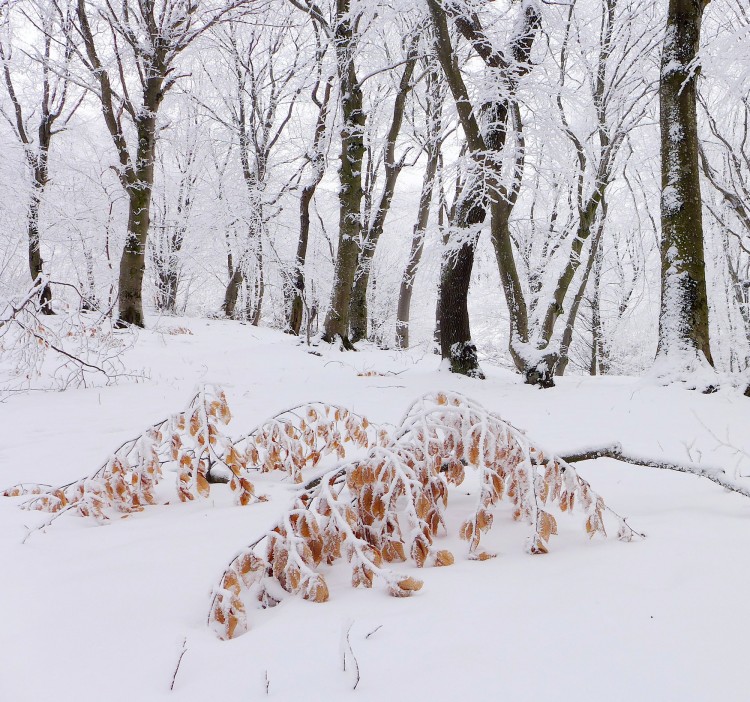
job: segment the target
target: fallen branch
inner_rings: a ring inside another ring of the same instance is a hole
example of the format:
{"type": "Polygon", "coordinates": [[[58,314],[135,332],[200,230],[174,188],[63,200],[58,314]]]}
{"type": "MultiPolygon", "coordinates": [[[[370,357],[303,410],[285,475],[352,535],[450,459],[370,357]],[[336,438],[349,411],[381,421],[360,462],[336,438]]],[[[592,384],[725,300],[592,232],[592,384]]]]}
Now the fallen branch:
{"type": "Polygon", "coordinates": [[[702,466],[698,464],[682,463],[675,463],[663,460],[657,460],[624,452],[622,447],[618,442],[611,445],[580,451],[561,457],[564,462],[573,463],[605,457],[630,464],[696,475],[705,478],[726,489],[750,498],[750,486],[746,486],[732,480],[726,476],[726,472],[723,468],[702,466]]]}

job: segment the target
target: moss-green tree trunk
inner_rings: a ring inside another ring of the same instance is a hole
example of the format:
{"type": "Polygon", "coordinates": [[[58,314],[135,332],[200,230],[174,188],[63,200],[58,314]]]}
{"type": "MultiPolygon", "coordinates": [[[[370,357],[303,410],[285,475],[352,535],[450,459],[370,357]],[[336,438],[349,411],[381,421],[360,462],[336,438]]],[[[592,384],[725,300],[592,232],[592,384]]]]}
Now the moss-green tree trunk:
{"type": "MultiPolygon", "coordinates": [[[[120,262],[119,275],[118,325],[127,325],[144,326],[143,297],[143,283],[145,271],[147,238],[149,233],[151,200],[154,178],[154,168],[156,141],[156,114],[141,117],[136,126],[138,139],[135,177],[128,185],[128,224],[125,245],[120,262]]],[[[157,90],[155,85],[151,90],[157,90]]]]}
{"type": "Polygon", "coordinates": [[[659,94],[660,108],[662,181],[661,214],[661,300],[657,357],[672,358],[687,371],[701,354],[713,366],[710,346],[708,302],[705,273],[696,107],[697,69],[695,62],[699,47],[702,15],[706,4],[705,0],[669,0],[666,36],[662,56],[659,94]]]}
{"type": "Polygon", "coordinates": [[[349,310],[361,239],[362,170],[365,149],[364,142],[365,117],[361,87],[357,78],[354,55],[356,40],[349,0],[336,0],[336,21],[333,29],[341,96],[343,124],[341,132],[341,161],[339,171],[339,238],[330,306],[325,317],[323,339],[329,343],[339,338],[344,348],[353,348],[349,338],[349,310]]]}

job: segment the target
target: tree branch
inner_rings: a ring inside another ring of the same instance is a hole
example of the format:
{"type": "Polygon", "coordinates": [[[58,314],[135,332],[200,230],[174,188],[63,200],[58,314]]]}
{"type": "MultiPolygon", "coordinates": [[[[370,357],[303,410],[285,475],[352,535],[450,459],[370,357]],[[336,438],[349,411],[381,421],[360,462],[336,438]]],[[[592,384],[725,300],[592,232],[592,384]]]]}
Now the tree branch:
{"type": "Polygon", "coordinates": [[[705,478],[726,489],[750,498],[750,486],[744,486],[726,476],[726,472],[723,468],[702,466],[697,464],[677,463],[640,456],[625,452],[620,443],[614,443],[610,445],[578,451],[561,457],[565,462],[574,463],[586,460],[592,460],[604,457],[635,465],[692,474],[705,478]]]}

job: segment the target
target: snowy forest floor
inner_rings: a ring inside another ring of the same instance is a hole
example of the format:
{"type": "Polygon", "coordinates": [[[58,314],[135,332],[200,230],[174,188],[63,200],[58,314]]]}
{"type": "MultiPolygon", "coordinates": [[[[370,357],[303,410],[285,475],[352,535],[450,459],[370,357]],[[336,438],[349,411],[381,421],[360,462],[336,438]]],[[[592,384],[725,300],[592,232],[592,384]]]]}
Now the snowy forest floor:
{"type": "MultiPolygon", "coordinates": [[[[552,539],[548,556],[528,556],[524,551],[526,532],[502,501],[496,509],[495,526],[482,542],[500,555],[484,563],[465,559],[466,545],[456,537],[460,516],[443,542],[456,554],[455,566],[421,570],[424,588],[409,600],[392,598],[381,588],[353,590],[347,566],[337,565],[326,575],[332,595],[324,605],[291,598],[272,610],[249,611],[250,632],[230,642],[219,641],[206,625],[211,589],[236,551],[259,536],[288,507],[290,484],[275,477],[258,476],[255,489],[272,497],[268,502],[237,508],[219,487],[208,500],[154,507],[104,525],[67,515],[22,543],[28,529],[43,523],[50,515],[17,509],[21,498],[0,498],[0,698],[3,702],[159,700],[444,700],[748,700],[746,666],[750,611],[747,600],[750,565],[750,501],[700,478],[601,459],[579,464],[581,475],[647,539],[628,543],[597,537],[590,542],[576,516],[559,515],[560,535],[552,539]],[[172,692],[170,686],[185,641],[185,649],[172,692]]],[[[284,408],[312,400],[336,402],[379,422],[397,422],[411,401],[422,394],[446,388],[471,396],[556,453],[617,441],[637,455],[722,466],[750,476],[750,401],[732,390],[707,395],[623,377],[565,377],[550,391],[524,386],[515,374],[485,365],[486,382],[439,373],[439,358],[422,350],[342,353],[321,345],[318,357],[290,336],[233,322],[176,318],[153,321],[124,358],[129,369],[144,369],[146,380],[107,387],[14,395],[0,405],[0,489],[21,481],[61,484],[90,473],[124,440],[186,405],[199,382],[223,386],[234,416],[229,431],[238,436],[284,408]],[[193,335],[164,333],[174,327],[190,327],[193,335]]],[[[470,504],[466,485],[451,489],[451,504],[470,504]]],[[[395,569],[414,574],[412,564],[395,564],[395,569]]]]}

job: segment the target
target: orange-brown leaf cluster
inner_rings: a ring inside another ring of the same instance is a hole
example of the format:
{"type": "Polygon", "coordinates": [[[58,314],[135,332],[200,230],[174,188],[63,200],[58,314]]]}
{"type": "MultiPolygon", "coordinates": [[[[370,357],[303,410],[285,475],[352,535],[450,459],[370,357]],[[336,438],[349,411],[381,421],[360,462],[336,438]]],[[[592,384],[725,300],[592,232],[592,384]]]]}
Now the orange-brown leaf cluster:
{"type": "Polygon", "coordinates": [[[223,391],[207,387],[197,394],[185,411],[152,426],[135,438],[123,443],[96,472],[71,484],[57,488],[46,486],[20,486],[6,491],[8,496],[24,494],[31,497],[25,504],[27,508],[51,512],[72,511],[79,515],[105,521],[114,514],[135,512],[160,501],[156,494],[157,485],[164,479],[165,467],[172,466],[176,474],[176,493],[182,502],[209,497],[214,472],[223,471],[240,504],[249,504],[254,498],[254,488],[246,474],[244,457],[234,448],[225,428],[232,417],[223,391]]]}
{"type": "MultiPolygon", "coordinates": [[[[348,439],[368,451],[366,456],[336,468],[301,489],[300,498],[268,536],[262,557],[257,542],[245,555],[262,560],[264,586],[252,585],[260,606],[275,605],[276,599],[268,595],[277,588],[321,603],[330,594],[318,567],[346,557],[350,564],[352,586],[369,588],[381,580],[392,596],[405,597],[421,589],[423,581],[391,571],[390,563],[411,561],[416,567],[453,565],[455,556],[449,551],[437,548],[434,541],[444,532],[450,485],[462,485],[468,468],[479,472],[479,493],[476,509],[463,521],[458,534],[469,543],[469,558],[481,561],[495,556],[479,548],[482,537],[493,528],[496,505],[503,499],[510,501],[512,517],[531,526],[529,552],[546,554],[551,537],[557,534],[557,520],[543,505],[569,512],[576,505],[586,514],[586,530],[591,534],[602,531],[604,503],[570,465],[548,458],[519,431],[477,404],[456,394],[442,392],[414,402],[401,426],[388,437],[360,419],[346,429],[348,439]]],[[[295,411],[298,421],[279,417],[248,436],[247,460],[268,470],[285,470],[299,481],[304,467],[316,465],[322,455],[336,451],[344,438],[338,423],[348,420],[346,411],[313,405],[295,411]],[[300,443],[307,447],[299,452],[300,443]]],[[[215,614],[211,619],[223,638],[231,638],[228,613],[221,622],[215,614]]],[[[216,592],[212,613],[224,612],[216,601],[227,603],[223,585],[216,592]]]]}

